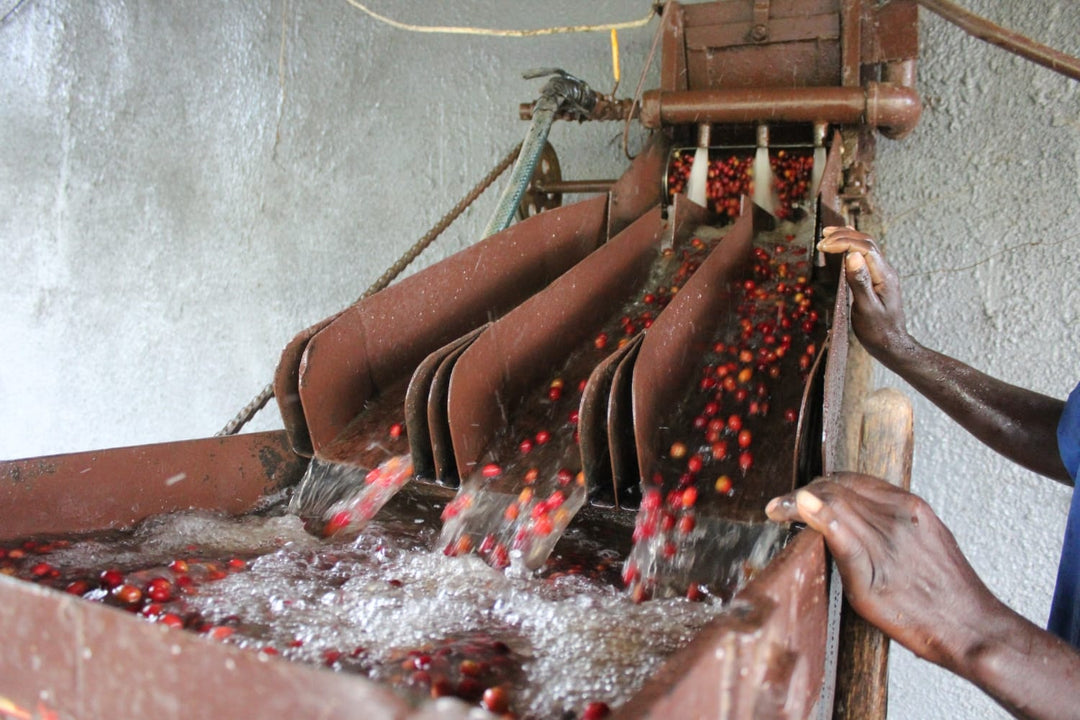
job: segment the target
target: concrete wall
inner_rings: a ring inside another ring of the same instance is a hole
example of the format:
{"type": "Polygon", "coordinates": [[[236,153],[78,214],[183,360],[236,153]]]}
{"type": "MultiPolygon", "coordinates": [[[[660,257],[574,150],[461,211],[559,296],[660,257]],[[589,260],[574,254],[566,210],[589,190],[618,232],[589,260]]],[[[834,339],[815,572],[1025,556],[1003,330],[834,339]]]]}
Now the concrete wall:
{"type": "MultiPolygon", "coordinates": [[[[0,27],[0,191],[6,202],[0,217],[0,338],[0,457],[9,458],[212,435],[270,380],[282,346],[299,330],[349,304],[524,135],[516,105],[535,96],[542,82],[521,80],[522,70],[561,65],[606,92],[612,88],[608,36],[600,34],[517,40],[410,34],[376,23],[342,0],[334,2],[102,3],[27,0],[0,27]]],[[[912,138],[880,144],[876,195],[891,257],[904,277],[911,329],[925,342],[1001,377],[1062,398],[1079,376],[1076,274],[1080,140],[1076,84],[987,46],[925,13],[919,86],[928,107],[912,138]]],[[[1046,617],[1069,490],[1016,469],[969,439],[937,411],[916,398],[917,444],[914,486],[938,508],[981,575],[1004,600],[1040,624],[1046,617]]],[[[641,0],[428,3],[385,0],[377,8],[405,22],[529,27],[636,19],[648,10],[641,0]]],[[[901,651],[894,652],[890,718],[1006,717],[976,690],[901,651]]],[[[551,133],[568,178],[615,177],[624,166],[618,124],[561,125],[551,133]]],[[[968,7],[1076,54],[1080,7],[1071,0],[1031,4],[968,0],[968,7]]],[[[416,267],[444,258],[477,239],[495,203],[491,192],[451,229],[416,267]]],[[[631,92],[651,41],[651,28],[621,33],[625,95],[631,92]]],[[[281,426],[273,406],[256,418],[251,430],[281,426]]]]}
{"type": "MultiPolygon", "coordinates": [[[[919,86],[927,106],[920,124],[909,139],[879,144],[877,199],[886,230],[888,253],[903,278],[909,330],[925,344],[1012,383],[1063,399],[1080,379],[1080,295],[1076,265],[1080,244],[1080,96],[1077,83],[981,42],[923,10],[919,86]]],[[[953,531],[976,571],[1002,600],[1042,626],[1047,619],[1071,489],[1016,467],[973,440],[928,402],[915,397],[916,447],[912,489],[926,497],[953,531]]],[[[890,718],[1007,717],[995,704],[965,684],[899,648],[892,655],[890,718]]],[[[964,7],[1072,54],[1080,55],[1080,4],[1068,0],[1034,3],[965,0],[964,7]]],[[[879,371],[879,382],[904,387],[895,378],[879,371]]]]}

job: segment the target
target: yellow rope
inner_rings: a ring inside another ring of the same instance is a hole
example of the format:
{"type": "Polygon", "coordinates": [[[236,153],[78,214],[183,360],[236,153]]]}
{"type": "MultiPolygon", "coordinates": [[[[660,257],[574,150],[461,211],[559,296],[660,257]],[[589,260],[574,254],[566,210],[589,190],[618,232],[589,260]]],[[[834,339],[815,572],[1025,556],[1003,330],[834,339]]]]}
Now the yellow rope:
{"type": "Polygon", "coordinates": [[[357,0],[345,0],[351,5],[375,19],[399,29],[413,32],[491,36],[498,37],[531,37],[567,33],[610,31],[645,27],[656,13],[655,7],[651,9],[648,15],[638,20],[607,24],[551,27],[528,30],[508,29],[496,29],[455,26],[426,26],[409,24],[397,21],[375,12],[357,0]]]}

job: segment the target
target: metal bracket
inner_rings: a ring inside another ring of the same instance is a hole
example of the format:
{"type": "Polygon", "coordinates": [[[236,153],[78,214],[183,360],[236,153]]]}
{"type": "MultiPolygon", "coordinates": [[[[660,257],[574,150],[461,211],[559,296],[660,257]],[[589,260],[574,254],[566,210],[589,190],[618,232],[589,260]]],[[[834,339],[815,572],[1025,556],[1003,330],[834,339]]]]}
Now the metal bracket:
{"type": "Polygon", "coordinates": [[[872,182],[872,171],[869,165],[860,161],[855,161],[847,171],[844,186],[839,196],[849,214],[873,214],[873,207],[870,195],[872,182]]]}
{"type": "Polygon", "coordinates": [[[768,25],[770,9],[770,0],[755,0],[753,10],[753,24],[751,28],[750,35],[751,40],[760,43],[766,41],[769,35],[769,29],[768,25]]]}
{"type": "Polygon", "coordinates": [[[550,76],[551,78],[541,91],[541,97],[551,97],[557,99],[560,112],[573,114],[579,120],[587,118],[598,101],[598,95],[587,83],[559,68],[539,68],[523,72],[524,79],[532,79],[550,76]]]}

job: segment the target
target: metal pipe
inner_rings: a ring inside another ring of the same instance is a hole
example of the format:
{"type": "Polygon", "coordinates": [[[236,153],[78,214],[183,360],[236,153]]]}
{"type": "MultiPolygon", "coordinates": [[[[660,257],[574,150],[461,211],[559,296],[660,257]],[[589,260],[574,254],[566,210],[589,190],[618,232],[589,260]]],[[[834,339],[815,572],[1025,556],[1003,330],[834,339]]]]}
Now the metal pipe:
{"type": "Polygon", "coordinates": [[[1080,61],[1076,58],[1039,43],[1025,36],[997,25],[946,0],[916,0],[919,4],[972,35],[978,38],[1073,79],[1080,80],[1080,61]]]}
{"type": "Polygon", "coordinates": [[[899,138],[908,134],[915,126],[921,113],[921,101],[914,89],[883,83],[869,83],[864,87],[756,88],[742,88],[678,91],[648,91],[642,97],[641,122],[645,127],[654,129],[666,125],[713,123],[805,122],[839,124],[867,123],[876,127],[886,137],[899,138]]]}
{"type": "Polygon", "coordinates": [[[567,180],[542,182],[544,181],[535,181],[532,187],[536,192],[553,194],[557,193],[569,194],[603,193],[609,191],[616,181],[613,179],[599,180],[567,180]]]}

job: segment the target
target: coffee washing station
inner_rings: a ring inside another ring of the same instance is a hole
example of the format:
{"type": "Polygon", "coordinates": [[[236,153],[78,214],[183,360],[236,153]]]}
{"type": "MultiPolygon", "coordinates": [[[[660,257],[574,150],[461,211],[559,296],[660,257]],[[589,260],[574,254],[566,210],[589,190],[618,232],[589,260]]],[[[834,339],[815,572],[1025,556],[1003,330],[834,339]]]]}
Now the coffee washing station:
{"type": "MultiPolygon", "coordinates": [[[[179,587],[182,570],[172,566],[171,592],[126,582],[58,580],[48,552],[58,539],[130,528],[158,516],[198,509],[238,517],[260,512],[270,498],[288,497],[315,535],[354,531],[390,498],[359,507],[349,489],[409,480],[408,495],[442,511],[438,555],[477,556],[498,571],[509,565],[540,570],[564,530],[613,535],[626,597],[643,607],[664,597],[706,599],[725,606],[610,711],[614,718],[884,718],[886,642],[846,611],[820,535],[766,522],[764,504],[825,471],[861,468],[903,483],[910,462],[912,422],[901,397],[867,393],[869,361],[848,336],[848,293],[838,262],[813,250],[824,225],[874,226],[869,191],[876,133],[899,139],[914,128],[922,108],[914,87],[917,46],[917,4],[903,0],[737,0],[659,6],[660,86],[631,99],[603,98],[566,72],[549,71],[541,98],[518,109],[530,126],[496,216],[479,243],[373,294],[297,335],[285,348],[272,385],[285,430],[0,462],[0,633],[0,718],[231,717],[413,718],[464,717],[480,705],[412,701],[359,673],[334,671],[205,637],[191,622],[155,622],[179,587]],[[562,180],[546,131],[557,120],[638,122],[652,133],[618,180],[562,180]],[[116,598],[131,585],[147,597],[116,598]],[[563,206],[564,193],[587,197],[563,206]]],[[[485,694],[483,708],[505,712],[485,694]]]]}

